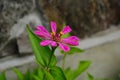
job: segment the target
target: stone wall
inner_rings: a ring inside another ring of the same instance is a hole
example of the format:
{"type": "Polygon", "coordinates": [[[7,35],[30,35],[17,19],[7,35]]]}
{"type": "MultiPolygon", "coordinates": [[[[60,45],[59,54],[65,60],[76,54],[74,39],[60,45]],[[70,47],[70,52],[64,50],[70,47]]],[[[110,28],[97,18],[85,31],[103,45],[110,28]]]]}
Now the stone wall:
{"type": "Polygon", "coordinates": [[[39,15],[39,14],[36,9],[36,4],[35,0],[0,0],[0,57],[2,57],[10,55],[26,53],[30,53],[32,52],[30,46],[28,42],[28,38],[25,37],[27,37],[25,29],[26,24],[28,24],[32,26],[33,27],[39,24],[42,25],[39,15]],[[24,48],[26,47],[22,48],[23,46],[23,42],[24,44],[27,48],[28,49],[24,48]],[[24,50],[21,51],[21,49],[25,49],[29,51],[27,51],[24,52],[24,50]],[[28,50],[29,48],[30,50],[28,50]]]}
{"type": "Polygon", "coordinates": [[[49,21],[53,20],[57,22],[60,31],[62,27],[61,23],[62,24],[65,23],[70,25],[73,30],[72,34],[75,35],[79,36],[81,38],[92,35],[93,34],[102,30],[104,30],[108,28],[112,23],[119,22],[120,16],[120,11],[118,10],[120,7],[120,1],[118,0],[74,0],[55,0],[40,0],[38,4],[39,6],[40,4],[43,9],[44,13],[46,14],[49,21]]]}
{"type": "MultiPolygon", "coordinates": [[[[40,25],[49,26],[49,21],[51,21],[52,20],[57,22],[58,30],[59,32],[62,28],[63,23],[69,24],[73,30],[71,34],[76,35],[80,37],[81,38],[92,35],[93,34],[102,30],[109,28],[109,27],[112,23],[119,22],[120,17],[119,14],[119,10],[118,10],[120,6],[119,4],[120,2],[119,0],[75,0],[77,1],[71,0],[26,0],[0,0],[0,58],[3,57],[11,55],[27,55],[32,53],[32,51],[25,29],[26,24],[29,24],[32,28],[34,30],[36,25],[40,25]],[[117,17],[115,16],[116,14],[117,16],[117,17]]],[[[48,27],[47,27],[48,29],[50,28],[48,27]]]]}

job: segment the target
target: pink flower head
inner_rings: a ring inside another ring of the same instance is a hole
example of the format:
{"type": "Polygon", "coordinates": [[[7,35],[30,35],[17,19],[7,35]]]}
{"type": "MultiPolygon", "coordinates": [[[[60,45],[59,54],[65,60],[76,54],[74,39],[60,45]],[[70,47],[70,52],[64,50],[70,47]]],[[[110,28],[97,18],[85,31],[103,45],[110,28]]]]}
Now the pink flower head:
{"type": "Polygon", "coordinates": [[[35,30],[35,34],[44,39],[44,40],[40,42],[40,45],[43,46],[51,45],[51,46],[55,47],[59,45],[62,50],[66,52],[68,52],[70,49],[71,48],[67,45],[75,46],[79,45],[79,44],[78,40],[79,41],[78,37],[74,36],[71,36],[67,38],[61,38],[61,36],[67,33],[71,32],[71,28],[69,26],[65,26],[63,30],[61,31],[59,32],[61,33],[56,33],[56,27],[57,29],[56,24],[56,23],[52,21],[51,22],[51,31],[53,32],[49,33],[43,26],[38,26],[36,32],[35,30]]]}

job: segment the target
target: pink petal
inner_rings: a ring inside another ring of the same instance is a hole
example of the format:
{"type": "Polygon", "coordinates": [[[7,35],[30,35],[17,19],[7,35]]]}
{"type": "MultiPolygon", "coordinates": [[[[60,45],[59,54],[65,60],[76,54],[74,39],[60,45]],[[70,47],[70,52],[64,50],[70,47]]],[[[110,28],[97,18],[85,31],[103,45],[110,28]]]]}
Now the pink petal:
{"type": "Polygon", "coordinates": [[[60,48],[65,52],[68,52],[70,49],[70,47],[65,45],[61,43],[59,43],[60,48]]]}
{"type": "Polygon", "coordinates": [[[52,32],[56,32],[56,23],[53,21],[51,21],[50,25],[51,23],[51,26],[52,32]]]}
{"type": "Polygon", "coordinates": [[[64,28],[63,29],[61,32],[64,34],[68,33],[72,31],[70,27],[68,26],[67,26],[64,28]]]}
{"type": "Polygon", "coordinates": [[[79,38],[75,36],[71,36],[67,38],[64,38],[64,40],[71,40],[78,41],[79,39],[79,38]]]}
{"type": "Polygon", "coordinates": [[[41,26],[37,26],[37,29],[42,32],[50,34],[49,33],[45,28],[46,27],[41,26]]]}
{"type": "Polygon", "coordinates": [[[37,31],[36,29],[35,34],[42,38],[47,38],[47,39],[51,38],[51,35],[48,33],[42,32],[38,30],[37,31]]]}
{"type": "Polygon", "coordinates": [[[46,38],[50,38],[51,36],[49,32],[45,29],[46,28],[42,26],[38,26],[36,32],[35,30],[35,34],[39,36],[39,37],[46,38]]]}
{"type": "Polygon", "coordinates": [[[62,42],[66,44],[75,46],[79,45],[79,38],[75,36],[70,36],[70,37],[62,39],[62,42]]]}
{"type": "Polygon", "coordinates": [[[54,41],[52,41],[51,44],[52,46],[56,47],[57,45],[58,44],[54,41]]]}
{"type": "Polygon", "coordinates": [[[40,42],[41,47],[42,46],[46,46],[50,44],[51,44],[52,41],[50,40],[44,40],[40,42]]]}

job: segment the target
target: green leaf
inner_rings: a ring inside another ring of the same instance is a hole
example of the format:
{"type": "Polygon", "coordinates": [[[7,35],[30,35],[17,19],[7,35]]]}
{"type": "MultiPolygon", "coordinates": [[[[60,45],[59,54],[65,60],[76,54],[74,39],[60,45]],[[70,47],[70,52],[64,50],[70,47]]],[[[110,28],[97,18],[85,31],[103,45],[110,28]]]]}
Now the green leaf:
{"type": "Polygon", "coordinates": [[[91,62],[89,61],[80,61],[78,68],[74,70],[71,70],[69,67],[68,69],[64,71],[67,78],[67,80],[75,80],[75,78],[76,78],[82,73],[90,66],[91,62]]]}
{"type": "Polygon", "coordinates": [[[36,36],[30,29],[28,25],[27,24],[27,29],[26,27],[27,31],[32,47],[35,54],[35,57],[38,63],[43,67],[48,66],[48,63],[50,67],[51,66],[55,66],[57,62],[56,58],[57,57],[53,56],[50,64],[49,64],[50,56],[52,53],[51,49],[47,46],[42,47],[44,46],[40,46],[41,39],[36,36]]]}
{"type": "Polygon", "coordinates": [[[64,70],[65,75],[67,75],[71,72],[72,72],[70,67],[68,67],[68,68],[64,70]]]}
{"type": "Polygon", "coordinates": [[[90,73],[86,74],[88,75],[88,80],[94,80],[94,78],[90,73]]]}
{"type": "Polygon", "coordinates": [[[79,53],[83,52],[85,51],[81,49],[76,47],[71,47],[69,52],[67,52],[68,54],[79,53]]]}
{"type": "Polygon", "coordinates": [[[47,79],[48,80],[67,80],[61,68],[60,68],[56,66],[55,66],[51,68],[50,67],[50,71],[47,71],[45,72],[47,76],[46,75],[47,79]]]}
{"type": "Polygon", "coordinates": [[[34,80],[34,79],[36,80],[40,79],[38,80],[43,80],[43,77],[45,73],[44,73],[43,69],[42,69],[38,67],[39,68],[34,69],[32,73],[33,79],[34,80]]]}
{"type": "Polygon", "coordinates": [[[33,80],[32,76],[32,72],[28,69],[24,75],[24,80],[33,80]]]}
{"type": "Polygon", "coordinates": [[[43,80],[38,77],[39,76],[34,75],[33,74],[34,80],[43,80]]]}
{"type": "Polygon", "coordinates": [[[66,38],[70,36],[70,34],[68,33],[63,35],[62,34],[61,38],[66,38]]]}
{"type": "Polygon", "coordinates": [[[40,79],[39,76],[33,75],[34,79],[35,80],[42,80],[44,79],[40,79]]]}
{"type": "Polygon", "coordinates": [[[32,73],[32,75],[38,75],[39,69],[38,67],[34,69],[32,73]]]}
{"type": "Polygon", "coordinates": [[[30,80],[30,73],[31,75],[29,68],[24,75],[24,80],[30,80]]]}
{"type": "Polygon", "coordinates": [[[16,73],[18,80],[24,80],[24,76],[22,72],[19,70],[15,68],[12,70],[16,73]]]}
{"type": "Polygon", "coordinates": [[[74,71],[73,79],[74,79],[87,69],[90,65],[92,63],[89,61],[80,61],[79,65],[77,70],[74,71]]]}
{"type": "MultiPolygon", "coordinates": [[[[66,52],[66,53],[70,55],[76,53],[80,53],[85,51],[81,49],[76,47],[70,47],[70,51],[66,52]]],[[[63,53],[65,52],[61,50],[61,53],[63,53]]]]}
{"type": "Polygon", "coordinates": [[[44,71],[43,70],[39,68],[38,71],[38,75],[40,80],[43,80],[44,75],[44,71]]]}
{"type": "Polygon", "coordinates": [[[55,79],[56,80],[66,80],[66,78],[61,68],[56,66],[54,67],[52,67],[50,71],[51,75],[53,75],[55,79]]]}
{"type": "Polygon", "coordinates": [[[4,71],[0,73],[0,80],[6,80],[5,71],[4,71]]]}

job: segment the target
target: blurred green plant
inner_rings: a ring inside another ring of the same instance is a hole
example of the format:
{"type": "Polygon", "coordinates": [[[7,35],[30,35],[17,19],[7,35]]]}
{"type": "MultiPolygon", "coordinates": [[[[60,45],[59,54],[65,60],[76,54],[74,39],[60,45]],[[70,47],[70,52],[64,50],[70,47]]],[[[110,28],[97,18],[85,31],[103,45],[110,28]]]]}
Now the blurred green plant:
{"type": "Polygon", "coordinates": [[[5,71],[4,71],[0,73],[0,80],[6,80],[5,71]]]}
{"type": "Polygon", "coordinates": [[[86,75],[88,76],[88,80],[94,80],[94,77],[89,73],[86,75]]]}
{"type": "MultiPolygon", "coordinates": [[[[46,73],[46,76],[47,74],[46,80],[63,80],[61,78],[59,79],[55,79],[49,74],[48,73],[49,72],[46,72],[46,70],[41,69],[38,67],[32,71],[29,70],[29,69],[24,73],[23,73],[18,69],[16,69],[16,68],[12,70],[16,73],[18,80],[44,80],[43,77],[44,77],[43,73],[46,73]]],[[[65,80],[74,80],[83,72],[88,68],[91,62],[89,61],[80,61],[78,68],[74,70],[72,70],[69,68],[65,69],[64,72],[65,75],[67,79],[65,80]]],[[[60,74],[57,73],[61,73],[59,71],[61,70],[57,70],[60,68],[53,68],[53,70],[51,71],[56,71],[56,73],[53,72],[54,73],[50,72],[53,74],[56,74],[56,76],[60,74]]]]}
{"type": "MultiPolygon", "coordinates": [[[[31,70],[29,69],[24,73],[18,69],[16,68],[15,68],[12,70],[16,73],[17,77],[17,80],[44,80],[43,77],[44,75],[43,74],[45,71],[44,70],[39,68],[39,67],[36,68],[31,70]]],[[[71,68],[66,68],[64,71],[65,75],[67,79],[68,80],[74,80],[83,72],[88,68],[91,62],[89,61],[80,61],[78,68],[74,70],[69,69],[71,68]]],[[[96,78],[96,79],[93,77],[94,76],[89,73],[87,73],[87,80],[116,80],[114,79],[100,78],[96,78]]],[[[5,71],[3,72],[1,72],[0,75],[0,80],[7,80],[5,75],[5,71]]],[[[48,77],[47,78],[46,80],[56,80],[58,79],[54,79],[51,77],[52,76],[46,73],[48,77]]],[[[59,78],[58,80],[60,80],[59,78]]]]}
{"type": "Polygon", "coordinates": [[[70,69],[72,68],[68,68],[64,70],[64,72],[66,76],[67,80],[74,80],[82,73],[88,68],[91,63],[90,61],[80,61],[79,65],[78,65],[77,69],[73,70],[70,69]]]}
{"type": "Polygon", "coordinates": [[[14,68],[13,71],[16,73],[18,80],[43,80],[43,75],[44,77],[43,72],[43,70],[39,68],[35,68],[34,70],[30,71],[29,69],[24,73],[23,73],[18,69],[14,68]]]}

